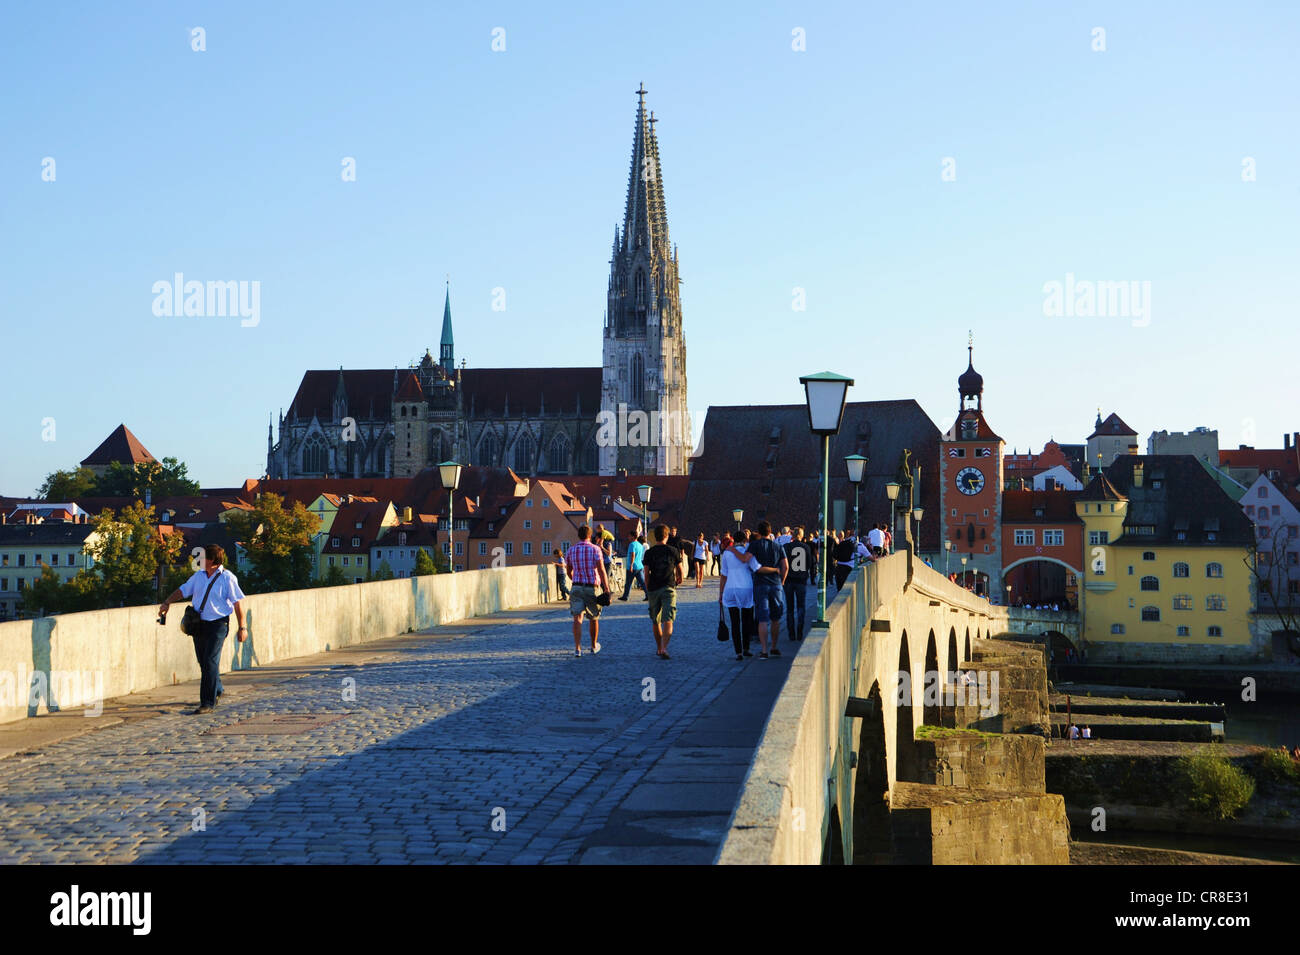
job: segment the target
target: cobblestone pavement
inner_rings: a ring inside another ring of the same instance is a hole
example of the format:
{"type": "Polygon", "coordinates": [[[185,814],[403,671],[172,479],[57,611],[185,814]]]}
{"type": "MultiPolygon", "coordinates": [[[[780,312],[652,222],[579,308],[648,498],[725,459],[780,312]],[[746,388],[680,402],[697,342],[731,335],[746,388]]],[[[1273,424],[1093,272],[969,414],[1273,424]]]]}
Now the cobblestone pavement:
{"type": "MultiPolygon", "coordinates": [[[[639,592],[602,614],[601,653],[590,656],[585,626],[582,658],[574,658],[568,610],[556,604],[482,617],[413,637],[323,655],[242,690],[228,677],[226,700],[213,715],[184,716],[177,703],[152,718],[125,721],[0,760],[0,863],[243,863],[572,862],[646,774],[702,712],[747,670],[768,687],[778,686],[797,643],[780,660],[735,662],[728,645],[716,642],[716,579],[701,589],[680,590],[678,627],[668,661],[658,659],[639,592]],[[295,735],[213,733],[252,717],[323,713],[339,719],[295,735]],[[355,680],[355,701],[345,700],[347,680],[355,680]]],[[[755,740],[768,706],[746,721],[755,740]]]]}

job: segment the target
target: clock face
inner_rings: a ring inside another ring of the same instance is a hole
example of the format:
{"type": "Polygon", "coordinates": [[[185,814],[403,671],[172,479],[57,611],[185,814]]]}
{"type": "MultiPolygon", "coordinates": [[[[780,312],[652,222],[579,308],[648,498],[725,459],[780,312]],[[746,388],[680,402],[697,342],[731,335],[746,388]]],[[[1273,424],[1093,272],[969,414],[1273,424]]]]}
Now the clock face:
{"type": "Polygon", "coordinates": [[[956,483],[958,490],[967,495],[976,495],[984,488],[985,478],[979,469],[972,467],[965,467],[956,474],[956,483]]]}

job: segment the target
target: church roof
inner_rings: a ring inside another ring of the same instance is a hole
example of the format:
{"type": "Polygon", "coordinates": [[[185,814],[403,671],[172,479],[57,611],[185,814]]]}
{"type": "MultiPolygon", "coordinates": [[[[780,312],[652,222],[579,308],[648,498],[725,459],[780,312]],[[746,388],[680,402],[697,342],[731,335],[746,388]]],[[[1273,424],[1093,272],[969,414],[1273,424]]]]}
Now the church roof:
{"type": "Polygon", "coordinates": [[[408,372],[397,394],[397,399],[403,401],[417,401],[423,398],[423,392],[418,379],[414,372],[408,372]]]}
{"type": "Polygon", "coordinates": [[[477,417],[487,415],[503,415],[508,403],[509,415],[539,415],[543,409],[549,413],[574,413],[580,405],[583,414],[594,420],[601,407],[602,368],[598,367],[584,368],[466,368],[461,371],[462,400],[465,413],[477,417]]]}
{"type": "Polygon", "coordinates": [[[1121,501],[1126,500],[1125,496],[1119,492],[1103,472],[1097,472],[1082,492],[1078,494],[1077,500],[1086,501],[1121,501]]]}
{"type": "Polygon", "coordinates": [[[334,398],[339,380],[343,382],[349,409],[355,412],[354,417],[370,416],[372,406],[375,417],[390,418],[395,371],[390,369],[343,370],[307,370],[291,403],[289,416],[309,422],[314,415],[324,421],[332,419],[334,398]]]}
{"type": "Polygon", "coordinates": [[[449,300],[449,283],[448,285],[445,300],[440,345],[454,345],[450,307],[449,300]]]}
{"type": "Polygon", "coordinates": [[[1124,435],[1136,436],[1137,432],[1132,429],[1115,413],[1111,413],[1106,419],[1099,424],[1089,438],[1124,435]]]}
{"type": "Polygon", "coordinates": [[[1106,470],[1104,476],[1129,502],[1124,524],[1125,534],[1116,543],[1123,545],[1179,544],[1190,545],[1209,543],[1247,547],[1255,542],[1254,523],[1245,516],[1237,502],[1223,490],[1193,455],[1121,455],[1106,470]],[[1144,477],[1142,487],[1134,485],[1134,470],[1139,465],[1143,465],[1144,477]],[[1139,527],[1151,528],[1148,533],[1136,534],[1132,529],[1139,527]],[[1177,536],[1180,531],[1184,536],[1180,541],[1177,536]]]}
{"type": "MultiPolygon", "coordinates": [[[[809,431],[807,406],[799,405],[710,407],[704,424],[700,452],[695,458],[679,521],[682,535],[733,528],[732,508],[743,508],[745,525],[751,527],[763,518],[776,525],[816,527],[820,474],[820,440],[809,431]]],[[[923,548],[932,551],[939,547],[938,429],[914,399],[846,403],[840,432],[831,438],[830,456],[832,463],[830,498],[847,502],[845,521],[852,522],[854,492],[842,460],[855,452],[870,458],[860,490],[860,523],[867,525],[889,520],[889,506],[884,484],[895,480],[902,450],[911,449],[914,466],[922,466],[920,503],[927,511],[922,523],[923,548]]]]}
{"type": "Polygon", "coordinates": [[[124,424],[120,425],[88,456],[79,463],[84,466],[105,466],[118,461],[129,468],[138,463],[157,460],[153,456],[124,424]]]}

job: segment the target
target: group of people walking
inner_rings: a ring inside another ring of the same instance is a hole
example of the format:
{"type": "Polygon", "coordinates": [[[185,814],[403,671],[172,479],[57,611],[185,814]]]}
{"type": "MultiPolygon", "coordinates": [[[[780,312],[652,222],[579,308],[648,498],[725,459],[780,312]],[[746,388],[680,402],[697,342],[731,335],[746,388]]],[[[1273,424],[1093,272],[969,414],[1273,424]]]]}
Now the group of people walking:
{"type": "MultiPolygon", "coordinates": [[[[629,532],[623,555],[625,578],[619,601],[628,601],[634,584],[639,585],[649,609],[657,656],[666,660],[676,614],[676,590],[689,579],[703,589],[705,576],[718,575],[719,641],[729,636],[737,662],[753,656],[752,643],[757,637],[760,660],[780,656],[779,635],[783,618],[790,642],[802,640],[806,623],[806,596],[808,584],[817,584],[822,542],[814,535],[806,538],[803,527],[784,527],[778,535],[767,521],[761,521],[753,532],[745,529],[713,535],[710,541],[702,531],[693,540],[680,538],[676,527],[660,524],[652,528],[653,545],[635,531],[629,532]]],[[[599,653],[599,615],[612,600],[613,536],[602,526],[581,526],[577,543],[555,554],[556,583],[561,599],[567,599],[573,620],[574,656],[582,656],[582,620],[587,619],[590,638],[589,653],[599,653]]],[[[878,525],[862,537],[833,530],[827,538],[837,591],[842,588],[857,563],[876,561],[890,552],[893,543],[886,525],[878,525]]]]}

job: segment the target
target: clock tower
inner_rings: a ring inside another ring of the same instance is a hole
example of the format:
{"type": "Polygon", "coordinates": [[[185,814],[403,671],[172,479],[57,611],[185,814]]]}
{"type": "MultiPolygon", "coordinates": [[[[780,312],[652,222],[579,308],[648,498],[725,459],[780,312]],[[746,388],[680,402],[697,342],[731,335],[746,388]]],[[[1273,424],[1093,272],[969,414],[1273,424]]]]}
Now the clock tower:
{"type": "Polygon", "coordinates": [[[1002,593],[1001,530],[1004,442],[988,425],[982,411],[983,378],[973,367],[973,341],[968,344],[968,367],[959,378],[959,412],[956,421],[940,441],[940,508],[943,540],[953,542],[951,556],[947,561],[949,572],[967,573],[966,582],[975,584],[978,592],[1000,597],[1002,593]],[[961,556],[968,558],[964,567],[960,562],[961,556]]]}

